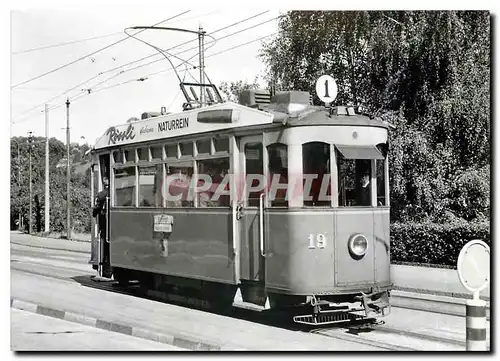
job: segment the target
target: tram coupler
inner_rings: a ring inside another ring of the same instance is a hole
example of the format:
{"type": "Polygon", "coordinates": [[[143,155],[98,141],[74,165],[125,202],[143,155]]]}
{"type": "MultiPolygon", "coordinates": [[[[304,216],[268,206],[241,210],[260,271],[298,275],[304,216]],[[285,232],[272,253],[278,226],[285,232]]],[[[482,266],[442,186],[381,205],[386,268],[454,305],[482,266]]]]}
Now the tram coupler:
{"type": "Polygon", "coordinates": [[[385,290],[386,291],[377,291],[367,294],[361,292],[361,296],[355,297],[361,302],[364,309],[367,317],[368,317],[369,313],[376,313],[377,315],[386,316],[390,313],[389,291],[385,290]]]}

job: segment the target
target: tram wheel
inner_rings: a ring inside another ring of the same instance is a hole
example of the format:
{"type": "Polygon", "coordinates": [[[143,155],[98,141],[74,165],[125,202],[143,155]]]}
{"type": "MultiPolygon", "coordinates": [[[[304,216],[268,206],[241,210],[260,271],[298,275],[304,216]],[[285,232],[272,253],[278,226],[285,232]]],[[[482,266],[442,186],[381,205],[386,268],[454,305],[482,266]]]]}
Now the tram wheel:
{"type": "Polygon", "coordinates": [[[113,268],[113,274],[114,278],[118,283],[121,286],[126,286],[128,285],[130,280],[128,271],[124,269],[120,268],[113,268]]]}

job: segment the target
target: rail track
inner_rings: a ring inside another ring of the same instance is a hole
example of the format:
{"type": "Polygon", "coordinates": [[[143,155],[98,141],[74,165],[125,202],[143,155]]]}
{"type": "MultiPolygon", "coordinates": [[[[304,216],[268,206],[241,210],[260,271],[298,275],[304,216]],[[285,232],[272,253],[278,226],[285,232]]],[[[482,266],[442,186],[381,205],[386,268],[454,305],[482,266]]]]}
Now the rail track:
{"type": "MultiPolygon", "coordinates": [[[[137,283],[132,283],[128,286],[119,286],[117,282],[98,282],[94,280],[91,271],[82,272],[82,268],[87,266],[82,263],[74,263],[73,267],[68,261],[73,257],[68,257],[63,254],[42,254],[31,251],[20,251],[21,255],[13,255],[10,268],[26,273],[73,282],[78,282],[83,286],[126,295],[134,297],[138,297],[206,311],[277,327],[286,328],[298,332],[306,332],[315,334],[322,337],[327,337],[364,344],[392,351],[466,351],[465,334],[446,335],[445,332],[432,332],[428,329],[407,329],[386,324],[382,321],[376,321],[372,319],[366,319],[340,323],[319,328],[293,323],[289,314],[284,318],[284,313],[268,311],[257,312],[236,306],[226,311],[212,310],[206,301],[180,295],[156,291],[148,291],[141,289],[137,283]],[[36,269],[29,265],[37,265],[36,269]],[[37,261],[36,256],[42,257],[37,261]]],[[[75,262],[83,260],[80,254],[74,257],[75,262]]]]}

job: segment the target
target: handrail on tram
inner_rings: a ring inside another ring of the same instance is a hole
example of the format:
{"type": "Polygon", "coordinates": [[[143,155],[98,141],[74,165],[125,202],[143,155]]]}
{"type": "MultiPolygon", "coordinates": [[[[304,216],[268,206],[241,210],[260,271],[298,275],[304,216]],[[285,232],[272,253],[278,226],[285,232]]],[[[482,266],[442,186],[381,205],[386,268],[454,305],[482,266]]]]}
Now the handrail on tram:
{"type": "Polygon", "coordinates": [[[267,257],[266,256],[264,249],[264,213],[263,215],[264,207],[264,201],[265,193],[261,193],[259,199],[259,232],[260,248],[260,252],[263,257],[267,257]]]}

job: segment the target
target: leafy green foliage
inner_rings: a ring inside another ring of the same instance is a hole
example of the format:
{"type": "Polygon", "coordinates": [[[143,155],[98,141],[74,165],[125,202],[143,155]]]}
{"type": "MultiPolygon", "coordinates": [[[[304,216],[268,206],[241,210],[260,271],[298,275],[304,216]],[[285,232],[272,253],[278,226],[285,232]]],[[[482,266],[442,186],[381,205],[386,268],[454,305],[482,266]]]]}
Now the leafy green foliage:
{"type": "Polygon", "coordinates": [[[253,89],[259,89],[258,78],[257,76],[251,84],[246,81],[241,80],[234,82],[227,82],[225,81],[220,84],[219,89],[221,93],[223,100],[238,103],[238,99],[240,94],[242,90],[253,89]]]}
{"type": "Polygon", "coordinates": [[[267,82],[278,90],[307,90],[313,93],[314,102],[320,104],[315,92],[315,82],[320,75],[331,74],[336,80],[339,92],[334,105],[362,105],[398,127],[390,133],[391,221],[446,222],[456,219],[483,220],[489,217],[489,194],[490,134],[490,13],[482,11],[292,11],[281,19],[279,35],[263,45],[261,56],[267,66],[267,82]]]}
{"type": "Polygon", "coordinates": [[[469,222],[457,221],[444,224],[428,223],[395,223],[391,225],[391,263],[398,263],[403,262],[455,266],[457,262],[460,251],[465,244],[471,240],[475,239],[479,239],[484,241],[491,246],[490,232],[490,227],[488,223],[484,222],[469,222]]]}
{"type": "MultiPolygon", "coordinates": [[[[29,150],[27,137],[13,137],[11,141],[11,201],[10,210],[12,227],[21,214],[24,218],[24,224],[27,230],[29,217],[29,150]]],[[[67,194],[66,181],[66,145],[52,137],[49,141],[50,203],[50,226],[52,231],[60,232],[66,229],[66,198],[67,194]],[[58,168],[58,164],[64,166],[58,168]]],[[[32,187],[33,229],[36,233],[42,231],[45,220],[44,208],[45,204],[45,138],[35,137],[31,156],[32,160],[32,187]]],[[[88,169],[85,174],[77,174],[72,166],[71,181],[71,218],[72,228],[78,232],[90,232],[90,173],[88,169]]],[[[88,149],[88,145],[71,144],[70,150],[72,165],[77,164],[81,161],[86,162],[85,153],[88,149]]]]}

